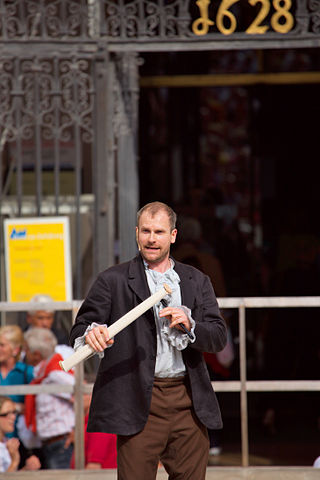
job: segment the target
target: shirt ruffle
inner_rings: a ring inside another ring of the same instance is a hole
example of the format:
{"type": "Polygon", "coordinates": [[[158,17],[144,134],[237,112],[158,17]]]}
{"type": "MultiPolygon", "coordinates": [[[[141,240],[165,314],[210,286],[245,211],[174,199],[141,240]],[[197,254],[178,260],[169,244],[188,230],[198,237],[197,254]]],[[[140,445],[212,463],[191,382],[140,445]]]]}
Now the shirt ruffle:
{"type": "MultiPolygon", "coordinates": [[[[195,333],[194,335],[195,322],[191,316],[191,311],[188,307],[181,305],[180,282],[180,277],[174,269],[174,263],[171,258],[171,268],[163,273],[150,269],[147,263],[144,263],[147,274],[153,285],[151,289],[153,293],[161,288],[166,284],[170,287],[172,291],[171,295],[167,295],[164,298],[166,306],[170,306],[182,309],[188,317],[191,324],[191,332],[193,335],[193,340],[185,333],[175,328],[170,328],[168,320],[164,318],[160,319],[162,322],[160,329],[164,339],[172,346],[180,351],[186,348],[189,344],[195,342],[195,333]]],[[[155,306],[155,312],[159,321],[159,313],[165,305],[160,303],[155,306]]],[[[150,287],[150,282],[148,282],[150,287]]]]}
{"type": "MultiPolygon", "coordinates": [[[[102,325],[95,322],[94,322],[89,326],[88,326],[86,330],[82,336],[75,339],[74,346],[74,350],[76,351],[80,348],[84,346],[85,346],[86,342],[85,343],[85,338],[88,333],[89,332],[95,327],[102,326],[107,327],[107,325],[106,324],[102,324],[102,325]]],[[[96,354],[100,357],[98,358],[103,358],[104,356],[104,352],[96,352],[92,354],[94,355],[96,354]]]]}

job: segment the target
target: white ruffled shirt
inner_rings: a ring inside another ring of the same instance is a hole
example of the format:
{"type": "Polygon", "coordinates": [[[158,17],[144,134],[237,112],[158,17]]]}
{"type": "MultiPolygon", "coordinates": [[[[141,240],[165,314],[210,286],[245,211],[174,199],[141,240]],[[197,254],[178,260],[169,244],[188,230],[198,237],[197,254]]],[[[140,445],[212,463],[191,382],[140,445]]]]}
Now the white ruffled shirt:
{"type": "Polygon", "coordinates": [[[155,376],[164,378],[171,377],[176,377],[185,375],[186,371],[181,351],[187,347],[189,343],[195,341],[194,329],[195,323],[191,316],[191,312],[189,308],[181,305],[180,278],[173,267],[174,263],[170,260],[171,266],[167,271],[163,273],[150,269],[147,263],[144,261],[148,285],[152,295],[166,284],[171,288],[172,294],[165,297],[167,305],[173,307],[178,307],[184,310],[191,323],[191,332],[193,335],[193,341],[186,334],[175,328],[170,328],[168,319],[159,317],[159,313],[164,307],[160,302],[153,307],[157,331],[157,353],[155,369],[155,376]]]}
{"type": "MultiPolygon", "coordinates": [[[[187,307],[181,305],[180,277],[174,269],[174,262],[170,258],[171,267],[164,273],[158,272],[149,268],[148,264],[144,262],[147,280],[151,294],[153,294],[165,284],[169,285],[173,293],[165,297],[168,306],[181,308],[185,312],[189,319],[191,324],[191,333],[193,337],[192,341],[187,334],[175,328],[169,328],[169,319],[159,317],[159,312],[164,307],[160,302],[153,307],[157,331],[157,352],[155,370],[155,376],[163,378],[184,376],[186,373],[186,369],[183,360],[181,351],[187,347],[189,343],[195,342],[195,322],[191,316],[191,310],[187,307]]],[[[94,321],[86,330],[83,336],[76,338],[74,346],[74,351],[85,345],[85,337],[90,330],[100,325],[94,321]]],[[[103,358],[105,352],[98,352],[99,357],[103,358]]]]}

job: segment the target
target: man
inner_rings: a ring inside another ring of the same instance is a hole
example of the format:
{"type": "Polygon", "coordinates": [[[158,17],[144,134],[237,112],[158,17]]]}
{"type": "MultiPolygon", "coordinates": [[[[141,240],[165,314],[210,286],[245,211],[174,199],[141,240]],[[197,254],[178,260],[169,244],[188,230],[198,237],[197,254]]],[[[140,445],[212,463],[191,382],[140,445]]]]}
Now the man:
{"type": "MultiPolygon", "coordinates": [[[[53,394],[42,393],[35,395],[25,395],[25,419],[27,427],[40,438],[42,445],[42,451],[45,462],[45,467],[49,469],[69,469],[73,450],[72,442],[75,417],[72,395],[68,393],[61,393],[53,394]]],[[[61,370],[59,362],[63,359],[61,355],[55,352],[57,340],[49,328],[31,328],[25,333],[26,351],[26,361],[34,366],[35,379],[30,384],[53,384],[74,385],[74,375],[61,370]]]]}
{"type": "Polygon", "coordinates": [[[84,340],[100,354],[108,346],[98,372],[94,388],[87,431],[100,431],[118,434],[118,480],[155,479],[160,459],[170,478],[189,480],[201,480],[205,478],[209,446],[206,427],[217,429],[223,427],[217,400],[211,386],[202,351],[215,352],[223,350],[227,339],[225,323],[221,317],[214,292],[209,278],[195,268],[175,261],[170,256],[170,247],[176,240],[176,215],[170,207],[160,202],[152,202],[138,211],[136,233],[139,255],[131,261],[110,268],[99,275],[79,311],[76,322],[71,331],[70,339],[77,349],[84,340]],[[117,335],[114,341],[109,339],[107,327],[161,287],[166,282],[172,289],[172,296],[164,299],[165,308],[160,304],[156,305],[117,335]],[[190,334],[185,333],[181,323],[190,334]]]}
{"type": "Polygon", "coordinates": [[[26,320],[29,327],[44,328],[50,329],[53,333],[57,339],[57,344],[55,349],[56,353],[59,353],[64,359],[73,354],[73,350],[68,344],[68,339],[62,331],[54,327],[54,311],[44,308],[43,304],[47,302],[52,302],[54,301],[50,295],[39,294],[32,297],[30,301],[32,302],[36,302],[39,304],[39,308],[35,310],[31,310],[27,312],[26,320]]]}

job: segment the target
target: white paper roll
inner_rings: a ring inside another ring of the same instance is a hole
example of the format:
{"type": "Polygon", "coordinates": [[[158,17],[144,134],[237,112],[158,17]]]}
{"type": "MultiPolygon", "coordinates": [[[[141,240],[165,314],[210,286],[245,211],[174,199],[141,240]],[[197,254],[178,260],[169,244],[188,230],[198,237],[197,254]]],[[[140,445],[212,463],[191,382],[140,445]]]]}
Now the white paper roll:
{"type": "MultiPolygon", "coordinates": [[[[172,292],[169,286],[165,284],[163,287],[131,310],[130,311],[108,327],[109,336],[112,338],[131,323],[152,307],[167,295],[172,293],[172,292]]],[[[87,344],[76,351],[76,352],[66,359],[60,362],[60,365],[63,370],[67,372],[79,363],[85,360],[93,354],[98,353],[87,344]]]]}

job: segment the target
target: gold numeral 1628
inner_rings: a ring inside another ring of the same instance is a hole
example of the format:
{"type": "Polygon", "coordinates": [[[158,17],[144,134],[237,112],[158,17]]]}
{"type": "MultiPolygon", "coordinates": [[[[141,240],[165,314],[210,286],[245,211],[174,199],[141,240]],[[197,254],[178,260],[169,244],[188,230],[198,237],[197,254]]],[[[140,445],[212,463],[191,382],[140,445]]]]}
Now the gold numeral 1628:
{"type": "MultiPolygon", "coordinates": [[[[290,10],[292,4],[292,0],[272,0],[272,4],[275,11],[271,17],[271,25],[274,31],[281,33],[287,33],[294,27],[294,18],[290,10]]],[[[230,35],[237,29],[237,20],[234,14],[228,9],[233,5],[241,0],[222,0],[216,16],[216,22],[218,30],[225,35],[230,35]],[[228,21],[228,27],[224,26],[226,18],[228,21]]],[[[246,31],[247,34],[263,34],[269,29],[269,25],[261,25],[268,15],[270,10],[270,0],[247,0],[250,5],[254,6],[260,3],[260,9],[255,18],[246,31]]],[[[207,34],[211,25],[215,24],[209,17],[209,6],[212,0],[197,0],[196,3],[200,12],[200,17],[193,22],[192,27],[193,32],[197,35],[203,35],[207,34]]]]}

